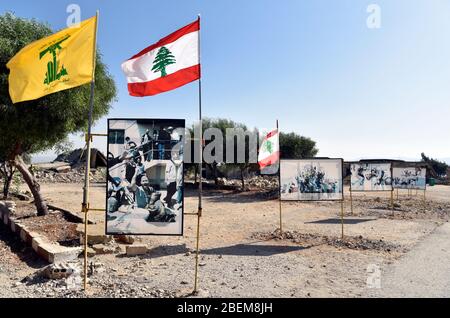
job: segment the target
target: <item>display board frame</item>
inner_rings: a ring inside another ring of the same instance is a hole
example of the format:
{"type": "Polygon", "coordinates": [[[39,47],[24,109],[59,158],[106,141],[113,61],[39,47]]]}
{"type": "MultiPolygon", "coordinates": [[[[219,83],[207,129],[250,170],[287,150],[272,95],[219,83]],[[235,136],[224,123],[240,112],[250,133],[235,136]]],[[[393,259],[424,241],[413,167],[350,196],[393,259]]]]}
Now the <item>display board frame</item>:
{"type": "MultiPolygon", "coordinates": [[[[134,121],[138,124],[147,124],[151,122],[163,124],[166,123],[178,123],[175,128],[181,128],[185,131],[185,119],[173,119],[151,118],[108,118],[107,137],[107,173],[105,203],[105,231],[106,235],[124,235],[147,236],[183,236],[184,234],[185,199],[184,186],[185,188],[184,179],[185,171],[184,156],[181,160],[181,180],[183,189],[182,190],[181,209],[179,221],[179,231],[175,232],[160,233],[154,232],[125,232],[113,231],[108,228],[108,189],[109,181],[108,179],[110,167],[109,160],[109,155],[111,150],[110,138],[112,130],[118,130],[111,127],[111,122],[116,121],[127,121],[131,122],[134,121]]],[[[184,149],[186,142],[185,137],[183,132],[182,140],[184,149]]],[[[157,222],[149,222],[153,224],[157,222]]],[[[163,160],[159,160],[164,162],[164,157],[163,160]]]]}
{"type": "Polygon", "coordinates": [[[313,158],[291,159],[280,159],[280,167],[279,165],[280,172],[280,176],[279,195],[280,201],[285,202],[325,202],[329,201],[330,202],[344,202],[344,162],[343,158],[317,158],[311,157],[313,158]],[[335,199],[303,199],[299,198],[297,199],[283,199],[281,179],[282,169],[283,162],[311,162],[313,161],[335,161],[340,163],[341,167],[340,171],[341,175],[340,181],[341,189],[340,196],[335,199]]]}
{"type": "Polygon", "coordinates": [[[392,183],[393,179],[392,177],[393,175],[393,166],[392,162],[367,162],[361,161],[359,162],[354,162],[350,163],[350,184],[349,191],[352,192],[393,192],[394,190],[392,183]],[[390,185],[391,189],[382,190],[378,189],[372,190],[364,190],[366,189],[360,190],[361,189],[356,190],[353,188],[352,181],[352,172],[351,174],[352,169],[352,165],[367,165],[379,165],[383,164],[388,165],[391,167],[389,169],[391,177],[391,183],[390,185]]]}
{"type": "Polygon", "coordinates": [[[397,167],[393,167],[392,170],[392,185],[393,189],[408,190],[421,190],[423,191],[427,189],[426,174],[427,176],[427,168],[425,167],[409,166],[401,167],[403,166],[399,166],[397,167]],[[404,187],[398,186],[394,186],[394,181],[396,177],[395,178],[394,171],[397,169],[411,169],[411,170],[419,168],[425,170],[425,174],[424,179],[425,179],[424,186],[422,187],[408,187],[410,186],[404,187]]]}

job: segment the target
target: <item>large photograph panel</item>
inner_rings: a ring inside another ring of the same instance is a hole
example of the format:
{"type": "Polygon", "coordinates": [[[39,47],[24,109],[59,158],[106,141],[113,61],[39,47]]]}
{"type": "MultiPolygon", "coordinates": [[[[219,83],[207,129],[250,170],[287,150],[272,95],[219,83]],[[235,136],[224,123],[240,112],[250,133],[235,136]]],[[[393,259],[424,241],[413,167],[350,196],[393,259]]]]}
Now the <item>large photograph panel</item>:
{"type": "Polygon", "coordinates": [[[107,193],[106,230],[107,234],[162,235],[183,235],[183,204],[184,200],[183,189],[183,158],[185,121],[174,119],[109,119],[108,124],[108,146],[107,193]]]}
{"type": "Polygon", "coordinates": [[[351,191],[392,191],[392,186],[391,163],[355,163],[350,165],[351,175],[351,191]]]}
{"type": "Polygon", "coordinates": [[[393,170],[393,188],[402,189],[415,189],[426,190],[426,168],[422,167],[394,167],[393,170]]]}
{"type": "Polygon", "coordinates": [[[343,200],[342,163],[342,159],[303,159],[301,160],[281,160],[280,172],[281,176],[281,187],[280,191],[282,200],[312,201],[331,200],[343,200]]]}

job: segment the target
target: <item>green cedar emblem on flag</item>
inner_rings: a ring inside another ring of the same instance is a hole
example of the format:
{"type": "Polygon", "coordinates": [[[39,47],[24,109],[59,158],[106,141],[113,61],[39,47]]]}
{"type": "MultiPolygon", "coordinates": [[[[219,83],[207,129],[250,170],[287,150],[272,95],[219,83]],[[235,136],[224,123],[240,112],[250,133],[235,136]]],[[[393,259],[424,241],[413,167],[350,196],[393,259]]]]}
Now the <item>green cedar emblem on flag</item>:
{"type": "Polygon", "coordinates": [[[269,152],[271,155],[273,151],[273,143],[271,141],[267,140],[266,140],[262,146],[262,150],[265,151],[269,152]]]}
{"type": "Polygon", "coordinates": [[[172,52],[165,47],[163,45],[158,51],[154,61],[153,60],[153,65],[152,70],[154,73],[159,72],[161,72],[161,77],[163,77],[167,75],[166,70],[166,66],[177,63],[176,62],[175,58],[172,53],[172,52]]]}

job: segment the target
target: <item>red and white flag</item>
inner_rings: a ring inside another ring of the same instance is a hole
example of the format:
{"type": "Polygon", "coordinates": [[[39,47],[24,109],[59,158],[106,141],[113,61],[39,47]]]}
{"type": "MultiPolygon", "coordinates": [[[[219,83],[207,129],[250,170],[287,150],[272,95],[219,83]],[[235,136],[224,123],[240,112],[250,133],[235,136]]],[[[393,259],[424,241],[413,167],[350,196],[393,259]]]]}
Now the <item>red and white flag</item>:
{"type": "Polygon", "coordinates": [[[126,61],[122,65],[122,69],[127,78],[128,84],[128,88],[130,95],[140,97],[154,95],[174,89],[196,80],[200,78],[199,41],[200,19],[182,28],[163,38],[156,43],[146,48],[126,61]]]}
{"type": "Polygon", "coordinates": [[[258,163],[260,167],[260,171],[267,167],[278,163],[280,154],[279,147],[279,134],[278,129],[274,129],[266,135],[261,144],[258,155],[258,163]]]}

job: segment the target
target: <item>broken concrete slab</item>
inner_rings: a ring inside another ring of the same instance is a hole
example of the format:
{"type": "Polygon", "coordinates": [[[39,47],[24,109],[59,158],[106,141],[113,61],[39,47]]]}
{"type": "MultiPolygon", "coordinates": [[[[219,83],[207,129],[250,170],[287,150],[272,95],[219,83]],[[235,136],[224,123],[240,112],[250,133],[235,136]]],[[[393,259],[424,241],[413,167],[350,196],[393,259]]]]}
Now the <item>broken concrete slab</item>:
{"type": "Polygon", "coordinates": [[[108,245],[102,244],[96,244],[92,246],[92,248],[96,253],[97,254],[101,255],[102,254],[113,254],[121,251],[119,246],[108,245]]]}
{"type": "Polygon", "coordinates": [[[66,165],[64,166],[60,166],[53,169],[55,171],[58,173],[65,173],[70,171],[71,170],[71,166],[70,165],[66,165]]]}
{"type": "Polygon", "coordinates": [[[44,243],[39,245],[38,254],[47,259],[49,263],[65,262],[77,259],[83,249],[80,247],[67,247],[52,243],[44,243]]]}
{"type": "Polygon", "coordinates": [[[68,166],[68,163],[66,162],[52,162],[50,163],[43,163],[33,164],[34,167],[38,169],[45,170],[54,170],[60,167],[68,166]]]}

